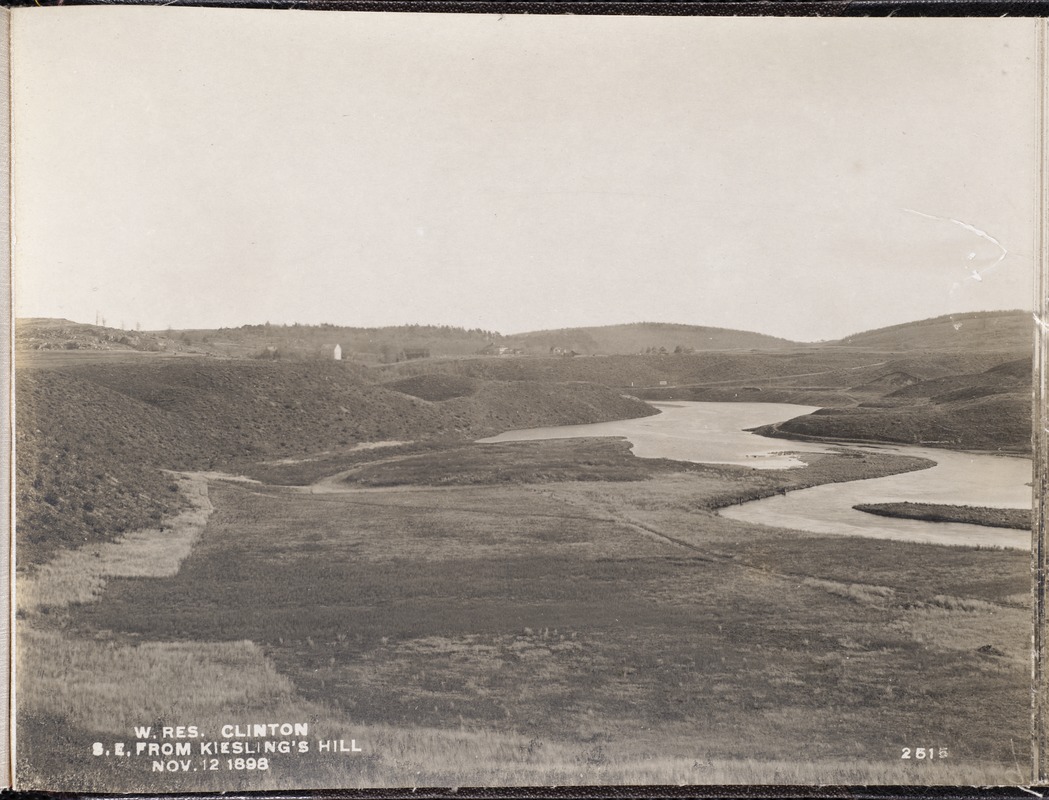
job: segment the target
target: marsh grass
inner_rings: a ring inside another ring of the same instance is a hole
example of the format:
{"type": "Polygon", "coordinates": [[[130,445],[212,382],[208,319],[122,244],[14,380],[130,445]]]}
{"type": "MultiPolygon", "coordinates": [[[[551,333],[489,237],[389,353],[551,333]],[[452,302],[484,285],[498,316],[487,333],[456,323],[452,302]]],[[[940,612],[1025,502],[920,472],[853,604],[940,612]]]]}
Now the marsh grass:
{"type": "Polygon", "coordinates": [[[134,725],[147,725],[158,719],[184,724],[182,720],[212,719],[216,713],[275,708],[295,695],[292,683],[274,669],[258,646],[248,641],[226,642],[144,642],[136,644],[76,636],[64,631],[45,631],[25,627],[18,636],[19,672],[32,675],[32,679],[19,682],[19,714],[27,718],[59,715],[80,728],[128,737],[134,725]]]}
{"type": "Polygon", "coordinates": [[[961,597],[953,597],[942,595],[935,595],[930,602],[932,605],[952,611],[960,611],[974,613],[991,613],[999,609],[996,605],[983,600],[961,597]]]}
{"type": "Polygon", "coordinates": [[[206,478],[178,474],[177,485],[187,505],[185,509],[159,527],[131,532],[114,541],[88,545],[77,549],[60,551],[56,557],[30,574],[19,578],[17,585],[17,608],[22,615],[36,615],[63,609],[72,604],[91,603],[100,597],[108,579],[115,577],[161,577],[175,574],[202,531],[213,508],[209,498],[206,478]]]}
{"type": "Polygon", "coordinates": [[[849,584],[813,578],[805,578],[802,582],[806,585],[817,587],[831,594],[849,599],[862,604],[881,605],[892,599],[896,591],[890,587],[859,584],[853,583],[849,584]]]}
{"type": "Polygon", "coordinates": [[[759,761],[781,761],[806,741],[828,762],[896,758],[895,744],[916,739],[950,740],[958,767],[977,762],[1011,764],[1010,736],[1021,742],[1025,734],[1024,609],[1003,605],[1025,581],[1023,555],[764,531],[694,509],[703,492],[725,491],[709,473],[688,473],[655,484],[661,493],[678,493],[659,511],[644,507],[651,483],[594,482],[325,495],[262,494],[248,486],[213,486],[218,512],[178,574],[167,579],[117,579],[100,603],[80,610],[80,623],[125,637],[185,641],[254,640],[305,699],[366,727],[458,728],[595,746],[625,759],[641,751],[685,760],[693,751],[723,762],[744,751],[759,761]],[[1007,658],[979,653],[986,644],[1007,658]]]}
{"type": "Polygon", "coordinates": [[[900,502],[892,503],[860,504],[853,506],[854,509],[877,515],[934,522],[954,522],[1009,529],[1030,530],[1033,523],[1032,512],[1028,509],[979,507],[960,505],[900,502]]]}

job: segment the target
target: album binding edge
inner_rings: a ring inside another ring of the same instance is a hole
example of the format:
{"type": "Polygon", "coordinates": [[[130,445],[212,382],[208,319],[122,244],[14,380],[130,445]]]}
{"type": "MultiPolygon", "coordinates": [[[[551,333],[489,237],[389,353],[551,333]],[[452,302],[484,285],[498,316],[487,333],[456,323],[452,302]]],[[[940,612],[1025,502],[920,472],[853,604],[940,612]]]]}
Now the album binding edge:
{"type": "Polygon", "coordinates": [[[0,592],[0,658],[4,663],[5,678],[0,684],[0,703],[5,715],[5,724],[0,726],[0,786],[9,787],[13,785],[14,767],[13,731],[15,722],[13,701],[14,681],[14,482],[14,418],[13,353],[14,331],[12,250],[13,240],[11,229],[13,208],[11,198],[12,165],[11,160],[11,121],[10,8],[0,8],[0,132],[0,169],[4,170],[0,184],[0,281],[4,301],[0,305],[0,429],[0,474],[5,482],[4,491],[8,500],[0,505],[0,526],[8,535],[5,547],[0,547],[0,568],[7,577],[6,591],[0,592]]]}

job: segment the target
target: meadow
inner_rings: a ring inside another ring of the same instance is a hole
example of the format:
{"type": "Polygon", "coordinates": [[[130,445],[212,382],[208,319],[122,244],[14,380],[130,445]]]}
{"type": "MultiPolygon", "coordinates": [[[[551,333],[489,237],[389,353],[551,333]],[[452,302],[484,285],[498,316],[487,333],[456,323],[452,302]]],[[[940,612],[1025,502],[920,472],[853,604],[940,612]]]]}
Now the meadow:
{"type": "MultiPolygon", "coordinates": [[[[20,669],[34,677],[20,700],[19,736],[22,778],[27,787],[112,790],[613,783],[1016,783],[1028,780],[1029,558],[1025,553],[819,536],[749,525],[716,516],[717,506],[795,486],[922,468],[906,458],[807,454],[808,467],[774,472],[636,459],[616,440],[500,444],[352,454],[336,484],[320,494],[280,484],[280,472],[266,473],[269,484],[211,480],[177,525],[107,545],[90,545],[38,572],[20,597],[20,669]],[[361,754],[278,760],[266,775],[190,773],[155,777],[139,766],[90,758],[91,742],[125,736],[135,724],[204,724],[258,718],[306,718],[317,732],[356,738],[361,754]],[[43,603],[48,587],[86,570],[96,577],[63,602],[43,603]],[[904,747],[943,750],[936,762],[901,759],[904,747]],[[69,655],[57,668],[52,655],[60,648],[69,655]]],[[[299,470],[306,462],[268,468],[299,470]]]]}

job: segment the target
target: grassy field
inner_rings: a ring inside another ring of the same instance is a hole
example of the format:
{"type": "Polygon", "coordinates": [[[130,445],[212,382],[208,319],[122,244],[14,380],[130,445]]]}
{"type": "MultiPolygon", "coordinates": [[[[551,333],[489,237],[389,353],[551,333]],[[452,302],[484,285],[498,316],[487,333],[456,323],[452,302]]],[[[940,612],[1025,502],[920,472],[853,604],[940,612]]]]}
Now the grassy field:
{"type": "Polygon", "coordinates": [[[153,776],[140,763],[91,760],[90,743],[128,736],[129,726],[164,722],[210,726],[229,720],[306,719],[319,735],[355,737],[361,754],[278,759],[264,777],[222,772],[223,788],[326,786],[626,783],[1017,783],[1027,780],[1028,558],[1022,553],[809,535],[726,520],[712,510],[740,498],[792,487],[919,468],[924,464],[844,453],[812,456],[801,470],[765,471],[634,459],[617,441],[581,440],[384,453],[378,449],[325,495],[268,485],[210,481],[206,527],[189,511],[185,524],[134,541],[138,556],[87,547],[35,580],[60,582],[95,560],[98,579],[68,603],[42,607],[32,592],[20,596],[20,669],[35,676],[21,702],[18,738],[26,785],[111,790],[218,788],[211,773],[153,776]],[[901,760],[905,747],[942,747],[948,756],[933,763],[901,760]],[[55,666],[53,652],[67,651],[69,662],[55,666]],[[440,463],[462,480],[443,480],[440,463]]]}

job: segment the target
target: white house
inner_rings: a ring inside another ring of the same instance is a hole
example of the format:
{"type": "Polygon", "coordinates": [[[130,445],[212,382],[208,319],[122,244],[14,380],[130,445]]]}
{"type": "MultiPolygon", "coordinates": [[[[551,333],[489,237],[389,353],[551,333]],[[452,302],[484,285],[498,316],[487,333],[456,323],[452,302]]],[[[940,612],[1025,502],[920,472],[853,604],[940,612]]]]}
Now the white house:
{"type": "Polygon", "coordinates": [[[333,359],[337,361],[342,360],[342,352],[341,345],[336,344],[333,350],[333,359]]]}

